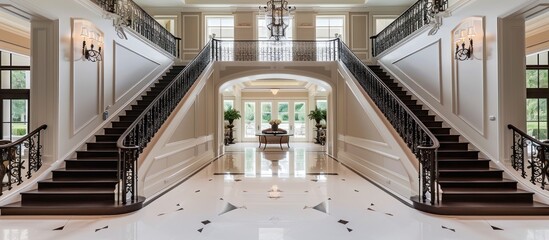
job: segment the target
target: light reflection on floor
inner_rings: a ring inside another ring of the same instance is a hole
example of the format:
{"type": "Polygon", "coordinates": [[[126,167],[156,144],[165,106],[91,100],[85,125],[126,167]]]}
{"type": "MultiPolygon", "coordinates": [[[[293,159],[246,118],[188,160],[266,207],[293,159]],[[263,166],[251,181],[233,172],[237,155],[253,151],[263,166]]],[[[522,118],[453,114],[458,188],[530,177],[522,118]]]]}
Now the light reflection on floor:
{"type": "Polygon", "coordinates": [[[245,147],[230,152],[176,188],[136,213],[118,216],[88,217],[63,216],[55,217],[0,217],[1,239],[11,240],[76,239],[80,240],[95,239],[158,239],[267,240],[292,240],[315,239],[323,240],[346,239],[404,240],[443,239],[536,240],[549,239],[549,217],[448,217],[426,214],[407,207],[337,162],[312,147],[292,147],[288,152],[268,148],[264,151],[254,147],[245,147]]]}

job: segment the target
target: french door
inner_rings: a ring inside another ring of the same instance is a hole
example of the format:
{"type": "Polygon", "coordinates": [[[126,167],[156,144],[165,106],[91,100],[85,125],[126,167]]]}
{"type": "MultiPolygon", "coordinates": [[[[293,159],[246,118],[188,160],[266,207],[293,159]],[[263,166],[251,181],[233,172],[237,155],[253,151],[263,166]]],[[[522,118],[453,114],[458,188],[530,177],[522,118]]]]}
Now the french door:
{"type": "Polygon", "coordinates": [[[243,125],[244,133],[243,132],[244,141],[253,141],[257,140],[256,133],[271,127],[269,121],[273,119],[277,119],[281,120],[281,124],[279,124],[279,128],[287,130],[294,134],[293,141],[306,141],[307,131],[306,100],[283,100],[279,101],[271,100],[248,100],[243,101],[244,117],[243,125]]]}

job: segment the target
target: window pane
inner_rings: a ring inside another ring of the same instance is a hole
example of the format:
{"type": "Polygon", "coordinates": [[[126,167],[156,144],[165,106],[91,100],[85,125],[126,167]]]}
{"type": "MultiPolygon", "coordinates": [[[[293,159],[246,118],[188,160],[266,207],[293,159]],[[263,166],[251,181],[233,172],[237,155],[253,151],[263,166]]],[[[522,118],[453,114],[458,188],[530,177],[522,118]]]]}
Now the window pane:
{"type": "Polygon", "coordinates": [[[330,21],[330,26],[343,26],[344,24],[344,22],[342,18],[331,18],[330,21]]]}
{"type": "Polygon", "coordinates": [[[329,26],[330,21],[328,20],[330,19],[319,17],[316,20],[316,25],[317,27],[322,26],[329,26]]]}
{"type": "Polygon", "coordinates": [[[16,54],[12,54],[12,66],[30,66],[30,57],[16,54]]]}
{"type": "Polygon", "coordinates": [[[527,56],[526,63],[528,65],[538,65],[538,55],[536,54],[531,55],[527,56]]]}
{"type": "Polygon", "coordinates": [[[548,76],[549,70],[539,70],[539,88],[548,88],[549,86],[548,80],[548,76]]]}
{"type": "Polygon", "coordinates": [[[230,27],[234,26],[234,22],[233,18],[222,18],[221,21],[221,26],[232,26],[230,27]]]}
{"type": "Polygon", "coordinates": [[[542,121],[547,122],[547,99],[539,99],[538,105],[539,109],[539,119],[540,123],[542,121]]]}
{"type": "Polygon", "coordinates": [[[27,127],[27,123],[13,123],[12,126],[12,134],[13,140],[16,140],[26,135],[28,130],[27,127]]]}
{"type": "Polygon", "coordinates": [[[526,73],[526,78],[527,84],[526,82],[527,88],[538,88],[538,70],[527,70],[526,73]]]}
{"type": "Polygon", "coordinates": [[[30,71],[11,71],[11,83],[12,89],[29,89],[30,87],[30,71]]]}
{"type": "Polygon", "coordinates": [[[305,138],[306,136],[306,106],[304,102],[295,102],[294,105],[294,126],[295,124],[294,131],[294,137],[297,138],[305,138]]]}
{"type": "Polygon", "coordinates": [[[244,115],[245,121],[245,137],[255,137],[255,131],[256,133],[255,126],[255,103],[253,102],[245,102],[244,107],[245,117],[244,115]]]}
{"type": "Polygon", "coordinates": [[[11,107],[10,100],[8,100],[4,99],[2,102],[3,105],[2,122],[10,122],[10,117],[11,107]]]}
{"type": "Polygon", "coordinates": [[[10,66],[11,64],[10,57],[10,53],[6,52],[1,52],[1,57],[0,62],[1,60],[1,66],[10,66]]]}
{"type": "Polygon", "coordinates": [[[11,103],[12,111],[12,122],[27,122],[27,100],[12,100],[12,105],[11,103]]]}
{"type": "Polygon", "coordinates": [[[269,122],[272,118],[272,103],[270,102],[262,102],[261,105],[261,129],[265,129],[270,128],[270,126],[269,122]]]}
{"type": "Polygon", "coordinates": [[[538,99],[527,99],[527,121],[538,121],[538,99]]]}
{"type": "Polygon", "coordinates": [[[547,122],[539,122],[539,132],[537,138],[543,140],[548,139],[547,132],[547,122]]]}
{"type": "Polygon", "coordinates": [[[1,85],[1,89],[9,89],[11,88],[10,81],[11,83],[10,75],[11,75],[9,70],[3,70],[5,71],[0,71],[1,85]]]}
{"type": "Polygon", "coordinates": [[[234,101],[232,100],[224,100],[224,111],[228,110],[230,108],[234,108],[234,101]]]}
{"type": "Polygon", "coordinates": [[[543,52],[539,54],[539,64],[537,65],[548,65],[548,60],[549,62],[548,56],[548,52],[543,52]]]}
{"type": "Polygon", "coordinates": [[[5,140],[11,140],[10,136],[11,134],[10,127],[11,129],[11,124],[9,123],[3,123],[2,126],[2,139],[5,140]]]}

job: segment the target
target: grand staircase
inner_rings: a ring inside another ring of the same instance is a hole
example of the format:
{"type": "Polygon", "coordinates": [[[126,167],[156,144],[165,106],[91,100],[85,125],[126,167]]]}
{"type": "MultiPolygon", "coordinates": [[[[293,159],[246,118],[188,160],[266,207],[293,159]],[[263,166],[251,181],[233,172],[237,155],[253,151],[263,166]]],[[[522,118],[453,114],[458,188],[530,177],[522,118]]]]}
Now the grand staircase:
{"type": "Polygon", "coordinates": [[[421,201],[417,198],[412,198],[415,208],[428,212],[440,214],[465,215],[549,215],[549,205],[534,202],[533,197],[534,193],[516,188],[518,182],[504,178],[503,170],[491,168],[489,159],[479,158],[479,151],[469,150],[469,143],[461,140],[460,135],[453,134],[450,128],[444,126],[442,121],[438,121],[436,117],[415,100],[386,73],[378,66],[370,66],[368,67],[402,100],[436,137],[440,143],[438,151],[438,167],[439,173],[438,180],[442,191],[441,202],[433,204],[421,201]]]}
{"type": "Polygon", "coordinates": [[[118,121],[112,122],[112,126],[104,129],[104,134],[96,135],[95,142],[86,143],[86,150],[76,151],[76,158],[65,159],[65,168],[52,171],[52,178],[39,182],[37,189],[21,193],[21,201],[16,203],[0,207],[1,215],[100,215],[125,213],[134,211],[142,207],[144,198],[140,198],[137,203],[122,205],[115,200],[115,187],[117,183],[118,150],[116,142],[121,135],[170,82],[183,70],[185,66],[174,66],[160,79],[154,85],[150,90],[146,92],[136,104],[132,105],[131,110],[126,110],[125,115],[119,117],[118,121]]]}

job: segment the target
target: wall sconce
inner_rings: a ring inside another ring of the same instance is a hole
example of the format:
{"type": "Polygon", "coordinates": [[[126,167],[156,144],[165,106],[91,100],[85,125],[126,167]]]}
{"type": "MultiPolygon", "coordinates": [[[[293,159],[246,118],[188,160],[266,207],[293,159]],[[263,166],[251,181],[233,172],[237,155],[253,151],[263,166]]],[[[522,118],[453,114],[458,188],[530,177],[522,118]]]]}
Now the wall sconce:
{"type": "Polygon", "coordinates": [[[277,88],[273,88],[269,90],[271,91],[273,95],[276,95],[278,93],[279,89],[277,88]]]}
{"type": "Polygon", "coordinates": [[[82,54],[85,60],[87,60],[93,62],[101,61],[102,57],[101,53],[102,49],[101,45],[103,44],[103,37],[98,33],[94,31],[89,30],[85,27],[82,27],[81,34],[83,38],[82,50],[82,54]],[[86,38],[88,38],[90,42],[90,48],[88,48],[86,42],[86,38]],[[97,43],[98,47],[96,51],[94,48],[94,43],[97,43]]]}
{"type": "Polygon", "coordinates": [[[473,37],[476,35],[474,27],[470,26],[472,27],[467,28],[467,30],[463,29],[456,31],[459,35],[458,39],[456,42],[456,46],[455,59],[461,61],[467,60],[469,59],[473,59],[473,37]],[[467,38],[469,43],[467,47],[466,41],[467,38]]]}

